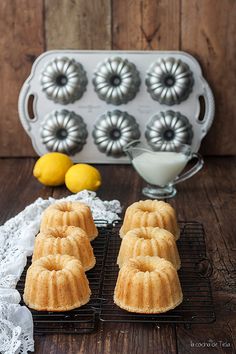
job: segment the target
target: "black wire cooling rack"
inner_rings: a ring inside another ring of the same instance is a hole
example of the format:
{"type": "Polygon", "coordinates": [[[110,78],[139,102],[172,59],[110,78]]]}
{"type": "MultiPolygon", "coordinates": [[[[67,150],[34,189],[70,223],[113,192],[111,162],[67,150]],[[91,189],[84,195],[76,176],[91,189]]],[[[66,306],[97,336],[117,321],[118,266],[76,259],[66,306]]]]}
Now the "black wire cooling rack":
{"type": "MultiPolygon", "coordinates": [[[[101,221],[96,220],[96,225],[98,226],[99,236],[91,243],[93,247],[95,258],[96,256],[96,263],[95,267],[86,273],[90,286],[92,292],[92,296],[88,304],[68,312],[51,312],[30,310],[32,314],[34,323],[34,334],[51,334],[55,333],[72,334],[90,333],[95,330],[98,322],[98,312],[100,308],[101,302],[100,296],[101,292],[105,259],[108,243],[108,239],[112,226],[101,220],[101,221]]],[[[27,270],[31,263],[31,256],[28,260],[27,265],[17,285],[17,288],[21,295],[23,295],[26,274],[27,270]]],[[[22,300],[22,305],[26,305],[23,302],[22,300]]]]}
{"type": "MultiPolygon", "coordinates": [[[[170,323],[201,324],[210,323],[215,320],[215,316],[209,278],[211,274],[212,270],[211,264],[206,256],[205,235],[203,227],[200,223],[194,222],[180,222],[181,232],[180,238],[177,242],[181,260],[181,268],[179,271],[179,275],[184,297],[183,303],[175,309],[163,314],[150,315],[134,314],[121,309],[113,303],[113,295],[119,269],[116,263],[121,241],[119,234],[121,222],[116,223],[112,226],[106,225],[104,221],[97,222],[99,231],[99,235],[92,243],[96,260],[96,266],[91,270],[86,273],[89,281],[92,294],[89,303],[77,309],[71,311],[58,313],[52,312],[43,312],[35,311],[30,309],[33,317],[35,334],[73,334],[90,333],[95,330],[99,321],[108,322],[132,322],[155,323],[170,323]]],[[[30,258],[24,271],[16,287],[22,295],[24,290],[26,272],[31,262],[30,258]]]]}
{"type": "Polygon", "coordinates": [[[137,314],[131,313],[121,309],[113,303],[113,297],[114,291],[119,269],[116,263],[121,241],[119,234],[120,225],[118,224],[114,227],[110,235],[109,240],[103,278],[103,285],[101,295],[103,299],[99,316],[101,321],[112,322],[135,322],[158,323],[184,323],[189,325],[194,324],[202,324],[214,322],[215,318],[211,289],[209,278],[212,271],[211,262],[206,258],[205,233],[202,224],[195,222],[180,222],[181,232],[180,238],[177,242],[181,260],[181,268],[178,273],[179,275],[184,297],[183,303],[173,310],[162,314],[149,315],[137,314]]]}

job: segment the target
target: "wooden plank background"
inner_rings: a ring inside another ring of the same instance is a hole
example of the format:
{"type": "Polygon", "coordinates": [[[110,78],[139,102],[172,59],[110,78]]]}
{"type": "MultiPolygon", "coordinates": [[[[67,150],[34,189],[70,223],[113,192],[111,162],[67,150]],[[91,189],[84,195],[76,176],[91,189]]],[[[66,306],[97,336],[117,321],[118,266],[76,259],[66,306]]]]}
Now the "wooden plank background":
{"type": "Polygon", "coordinates": [[[0,6],[0,107],[1,111],[0,128],[0,156],[35,156],[30,140],[19,123],[17,108],[18,95],[21,86],[29,74],[34,59],[41,53],[46,50],[58,48],[83,49],[137,49],[148,50],[152,49],[163,50],[184,50],[195,56],[201,63],[204,75],[212,87],[216,101],[216,113],[215,120],[210,132],[203,142],[201,151],[206,155],[236,155],[236,59],[236,0],[76,0],[0,0],[0,6]]]}

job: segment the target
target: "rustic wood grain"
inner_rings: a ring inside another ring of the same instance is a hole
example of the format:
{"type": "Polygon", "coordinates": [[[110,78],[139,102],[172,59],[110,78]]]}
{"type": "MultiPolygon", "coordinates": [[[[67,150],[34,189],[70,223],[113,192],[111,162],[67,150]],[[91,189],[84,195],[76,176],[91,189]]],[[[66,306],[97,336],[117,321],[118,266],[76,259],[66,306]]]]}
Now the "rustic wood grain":
{"type": "Polygon", "coordinates": [[[44,187],[34,178],[32,173],[35,162],[35,159],[31,158],[14,158],[8,159],[4,158],[0,158],[0,212],[0,224],[4,223],[5,221],[14,216],[22,210],[28,205],[36,200],[38,197],[47,198],[52,195],[52,188],[44,187]]]}
{"type": "Polygon", "coordinates": [[[215,96],[216,104],[216,114],[214,123],[202,146],[202,153],[218,155],[236,154],[236,102],[235,98],[236,92],[236,63],[235,59],[236,53],[236,2],[231,0],[214,1],[210,0],[182,0],[181,15],[181,49],[193,54],[200,62],[203,68],[204,75],[212,87],[215,96]]]}
{"type": "Polygon", "coordinates": [[[160,353],[165,354],[169,354],[176,353],[175,333],[174,326],[168,325],[162,325],[159,327],[154,325],[132,324],[118,324],[105,324],[100,326],[97,333],[73,336],[73,335],[59,335],[36,337],[36,353],[43,353],[72,354],[76,353],[81,354],[113,354],[111,353],[120,354],[128,353],[133,354],[141,354],[145,353],[152,354],[160,353]]]}
{"type": "Polygon", "coordinates": [[[113,42],[112,47],[113,49],[148,50],[156,49],[161,50],[173,49],[178,49],[179,45],[180,27],[180,0],[137,0],[139,1],[131,0],[126,1],[124,0],[119,1],[113,0],[112,12],[113,24],[113,42]]]}
{"type": "Polygon", "coordinates": [[[0,90],[1,94],[0,99],[1,116],[0,123],[0,156],[26,156],[34,155],[30,140],[24,131],[19,121],[17,104],[20,88],[30,72],[33,61],[44,49],[43,26],[43,0],[32,1],[30,0],[23,0],[19,1],[15,0],[10,1],[6,0],[0,0],[0,7],[0,78],[0,90]]]}
{"type": "Polygon", "coordinates": [[[186,329],[182,326],[177,326],[177,334],[178,354],[188,353],[192,354],[213,353],[235,353],[236,345],[236,275],[236,245],[235,236],[236,228],[233,220],[236,210],[236,187],[235,182],[236,174],[236,170],[234,166],[236,159],[226,158],[222,159],[216,158],[210,158],[206,163],[203,171],[193,178],[180,186],[180,192],[172,203],[177,208],[180,219],[193,219],[203,223],[206,231],[206,236],[207,254],[213,265],[213,273],[211,277],[211,282],[213,289],[213,296],[216,313],[216,322],[210,325],[192,326],[192,329],[186,329]],[[192,346],[192,343],[205,343],[211,342],[213,346],[209,348],[203,347],[192,346]],[[228,348],[219,342],[229,343],[228,348]]]}
{"type": "MultiPolygon", "coordinates": [[[[67,354],[77,353],[86,354],[129,353],[133,354],[154,353],[170,354],[171,353],[186,354],[235,353],[236,323],[236,270],[235,259],[236,245],[234,236],[236,231],[234,222],[236,201],[236,158],[207,158],[204,170],[191,179],[178,186],[178,195],[169,202],[177,208],[179,219],[196,220],[204,224],[206,233],[207,254],[213,265],[213,272],[211,279],[216,315],[216,322],[208,325],[194,325],[188,329],[183,326],[163,325],[159,327],[154,325],[132,324],[101,324],[96,333],[85,335],[53,335],[36,337],[36,353],[50,353],[67,354]],[[193,347],[191,343],[210,343],[217,343],[217,347],[205,348],[193,347]],[[229,343],[230,347],[224,347],[219,342],[229,343]]],[[[52,195],[58,198],[69,194],[65,187],[59,187],[54,189],[43,187],[32,177],[32,170],[35,159],[0,159],[0,199],[1,221],[13,216],[38,196],[46,197],[52,195]]],[[[98,165],[103,178],[103,185],[97,194],[103,199],[119,199],[125,208],[131,203],[140,199],[146,199],[141,194],[141,189],[144,183],[134,171],[131,166],[116,166],[98,165]]]]}
{"type": "Polygon", "coordinates": [[[47,50],[52,49],[107,49],[111,48],[111,15],[110,0],[92,0],[88,1],[80,0],[45,0],[45,20],[46,42],[46,46],[47,50]]]}
{"type": "Polygon", "coordinates": [[[33,1],[27,0],[1,0],[0,5],[0,56],[1,64],[0,71],[1,79],[0,88],[1,92],[0,105],[1,110],[0,131],[0,156],[35,156],[30,140],[24,131],[18,119],[17,104],[20,87],[30,72],[31,66],[35,58],[46,49],[66,48],[75,49],[121,49],[146,50],[150,49],[167,50],[180,49],[191,53],[199,60],[202,66],[204,75],[212,87],[216,101],[216,117],[212,128],[203,143],[202,150],[203,154],[219,155],[236,154],[236,99],[236,78],[234,74],[236,70],[235,52],[236,44],[236,2],[232,0],[215,1],[211,0],[125,0],[118,1],[102,0],[37,0],[33,1]]]}
{"type": "Polygon", "coordinates": [[[180,219],[192,219],[204,223],[206,234],[206,238],[208,255],[214,265],[214,269],[212,279],[216,291],[226,291],[231,292],[236,290],[236,242],[235,237],[236,227],[231,217],[236,214],[236,187],[235,183],[236,173],[236,169],[232,168],[232,162],[231,158],[220,159],[216,158],[211,158],[211,164],[206,162],[204,170],[190,180],[181,185],[181,191],[172,203],[176,206],[180,219]],[[190,200],[194,200],[194,207],[186,208],[190,204],[190,200]],[[224,257],[220,257],[223,252],[224,257]]]}

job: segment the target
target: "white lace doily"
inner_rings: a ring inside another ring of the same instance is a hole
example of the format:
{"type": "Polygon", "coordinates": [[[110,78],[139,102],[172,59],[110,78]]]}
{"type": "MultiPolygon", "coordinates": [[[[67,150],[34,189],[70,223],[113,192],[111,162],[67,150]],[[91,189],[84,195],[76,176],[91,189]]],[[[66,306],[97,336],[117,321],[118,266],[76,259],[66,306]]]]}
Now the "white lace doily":
{"type": "Polygon", "coordinates": [[[19,305],[20,299],[20,295],[16,289],[14,289],[23,271],[27,261],[27,256],[31,255],[33,251],[35,236],[39,231],[42,213],[50,204],[63,200],[74,201],[78,200],[90,206],[94,219],[105,220],[110,223],[119,218],[118,214],[122,211],[119,200],[107,201],[103,201],[97,197],[95,192],[86,191],[57,200],[51,197],[46,200],[39,198],[14,217],[7,221],[4,225],[0,226],[0,353],[5,354],[26,353],[34,350],[33,331],[33,323],[30,311],[25,307],[19,305]]]}

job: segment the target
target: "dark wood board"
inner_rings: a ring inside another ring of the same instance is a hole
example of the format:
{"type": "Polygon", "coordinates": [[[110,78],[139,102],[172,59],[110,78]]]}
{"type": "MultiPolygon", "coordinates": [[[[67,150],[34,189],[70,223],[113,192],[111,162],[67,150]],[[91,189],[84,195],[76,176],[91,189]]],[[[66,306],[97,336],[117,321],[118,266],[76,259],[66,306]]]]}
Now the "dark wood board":
{"type": "Polygon", "coordinates": [[[180,0],[175,0],[155,1],[157,0],[119,1],[113,0],[112,14],[113,22],[113,29],[112,48],[117,50],[153,50],[176,50],[179,48],[180,28],[180,0]]]}
{"type": "Polygon", "coordinates": [[[202,152],[206,155],[236,155],[236,149],[236,81],[235,77],[236,63],[236,2],[231,0],[84,0],[0,0],[0,73],[1,77],[0,90],[1,94],[0,101],[1,116],[0,123],[0,156],[35,156],[30,139],[24,131],[19,121],[17,103],[20,89],[25,79],[29,76],[32,64],[35,58],[45,50],[56,49],[101,49],[136,50],[184,50],[197,57],[202,67],[204,75],[211,85],[216,101],[216,113],[213,126],[202,145],[202,152]]]}
{"type": "Polygon", "coordinates": [[[235,59],[236,51],[236,2],[231,0],[223,0],[219,1],[209,0],[182,0],[181,15],[181,42],[180,49],[188,52],[196,57],[199,61],[202,67],[204,76],[208,81],[214,93],[216,105],[216,113],[214,122],[212,127],[202,146],[202,152],[215,155],[219,154],[224,155],[236,153],[235,143],[236,137],[234,135],[236,131],[236,102],[235,98],[236,92],[236,75],[232,74],[236,72],[236,63],[235,59]]]}
{"type": "Polygon", "coordinates": [[[24,81],[30,73],[31,67],[36,57],[40,55],[44,50],[43,8],[43,0],[37,0],[33,1],[29,0],[0,0],[0,78],[0,108],[1,112],[0,123],[0,156],[31,156],[35,155],[31,142],[24,131],[18,117],[18,96],[24,81]]]}
{"type": "MultiPolygon", "coordinates": [[[[213,265],[213,273],[211,278],[216,314],[216,322],[208,325],[193,325],[189,330],[182,325],[159,325],[161,326],[138,324],[101,324],[96,333],[84,335],[56,335],[36,336],[35,341],[36,353],[47,353],[72,354],[77,353],[86,354],[129,353],[133,354],[154,353],[168,354],[175,353],[187,354],[235,353],[236,345],[236,265],[235,220],[236,194],[236,158],[206,158],[205,168],[196,176],[178,186],[178,195],[169,202],[176,207],[179,219],[196,220],[204,224],[206,232],[206,238],[207,254],[213,265]],[[209,343],[217,343],[217,347],[205,348],[193,347],[191,343],[209,343]],[[229,343],[230,347],[222,347],[223,343],[229,343]]],[[[68,192],[63,186],[53,189],[41,186],[32,176],[32,170],[35,159],[0,159],[0,199],[1,221],[3,222],[40,196],[45,198],[51,195],[58,197],[66,196],[68,192]]],[[[145,199],[141,193],[141,188],[144,184],[135,172],[131,166],[117,166],[99,165],[103,180],[103,184],[97,195],[103,199],[119,199],[125,208],[131,203],[140,199],[145,199]]]]}
{"type": "Polygon", "coordinates": [[[52,195],[52,188],[48,187],[44,187],[40,184],[37,181],[32,175],[33,167],[36,159],[30,158],[16,158],[12,159],[0,158],[0,220],[1,224],[10,218],[14,216],[22,210],[29,204],[35,201],[38,197],[47,198],[52,195]]]}
{"type": "Polygon", "coordinates": [[[88,1],[80,0],[68,0],[64,1],[58,0],[45,0],[45,28],[46,50],[57,49],[111,49],[111,2],[108,0],[92,0],[88,1]]]}
{"type": "Polygon", "coordinates": [[[177,332],[178,354],[193,353],[234,353],[236,346],[235,338],[236,330],[236,241],[235,237],[236,229],[234,221],[234,217],[236,209],[236,169],[233,167],[231,158],[218,159],[220,158],[212,158],[206,161],[205,168],[199,175],[183,184],[181,187],[182,191],[177,197],[173,204],[178,209],[180,219],[191,219],[200,221],[204,224],[206,235],[207,254],[213,265],[213,273],[211,277],[211,283],[214,290],[213,297],[216,310],[216,322],[211,325],[193,326],[191,330],[187,330],[181,326],[177,326],[177,332]],[[198,348],[198,343],[207,343],[212,340],[212,347],[198,348]],[[231,344],[230,347],[223,347],[220,341],[231,344]]]}

